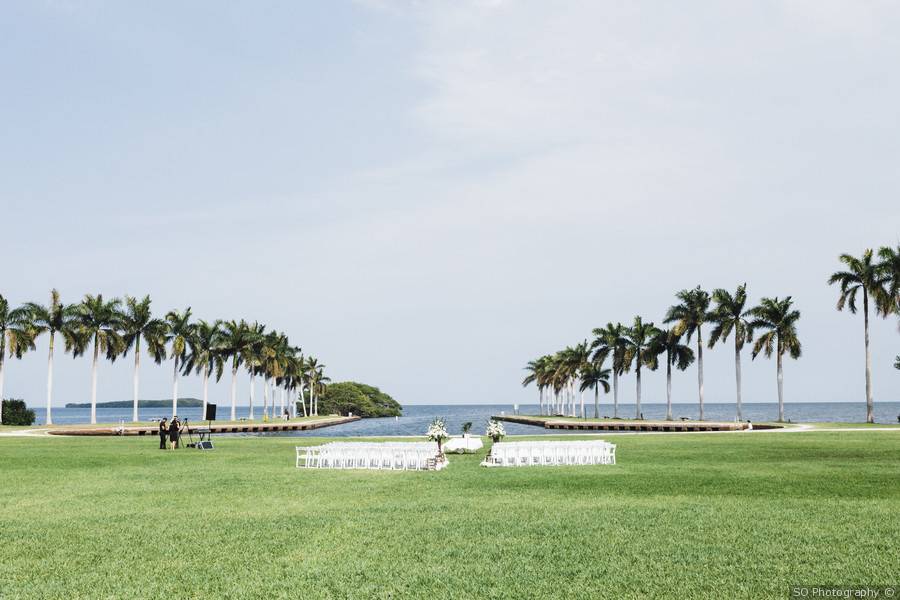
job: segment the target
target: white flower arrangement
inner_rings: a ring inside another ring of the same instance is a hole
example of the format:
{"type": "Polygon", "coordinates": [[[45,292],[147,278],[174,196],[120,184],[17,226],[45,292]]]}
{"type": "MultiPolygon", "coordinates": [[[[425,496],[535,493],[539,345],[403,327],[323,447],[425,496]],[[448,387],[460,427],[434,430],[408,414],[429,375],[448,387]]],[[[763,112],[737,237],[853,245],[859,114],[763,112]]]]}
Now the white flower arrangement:
{"type": "Polygon", "coordinates": [[[501,423],[494,420],[490,420],[487,428],[486,435],[492,439],[492,440],[497,441],[502,438],[506,435],[505,431],[501,423]]]}
{"type": "Polygon", "coordinates": [[[439,442],[440,443],[449,439],[450,437],[443,420],[439,418],[435,418],[430,424],[426,433],[427,440],[439,442]]]}

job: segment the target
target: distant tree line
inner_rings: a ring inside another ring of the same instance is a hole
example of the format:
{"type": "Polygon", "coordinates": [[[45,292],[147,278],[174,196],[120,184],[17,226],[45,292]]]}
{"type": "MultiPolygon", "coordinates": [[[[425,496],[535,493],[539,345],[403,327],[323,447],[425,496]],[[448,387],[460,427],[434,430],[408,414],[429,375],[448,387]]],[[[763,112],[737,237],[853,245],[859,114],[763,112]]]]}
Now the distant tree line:
{"type": "Polygon", "coordinates": [[[280,409],[296,417],[298,408],[303,416],[319,414],[319,399],[330,380],[324,373],[325,366],[312,356],[305,356],[300,347],[292,345],[287,336],[255,321],[194,319],[190,308],[169,311],[161,319],[152,315],[150,296],[106,299],[100,294],[86,295],[80,303],[64,304],[55,288],[47,305],[30,302],[11,309],[8,301],[0,294],[0,399],[2,397],[6,357],[21,358],[25,353],[36,349],[36,342],[43,334],[49,339],[46,423],[52,424],[53,364],[56,343],[61,337],[65,352],[77,357],[91,353],[91,387],[90,391],[91,423],[96,423],[97,366],[101,355],[110,362],[133,353],[133,421],[138,420],[140,362],[143,350],[157,364],[170,359],[173,377],[172,412],[177,413],[179,377],[195,373],[202,376],[204,412],[208,399],[209,377],[221,378],[226,367],[231,368],[231,419],[236,420],[237,374],[241,368],[250,375],[250,418],[254,419],[255,379],[261,377],[263,385],[262,416],[276,415],[276,390],[280,390],[280,409]]]}
{"type": "MultiPolygon", "coordinates": [[[[800,358],[802,349],[797,330],[800,313],[794,306],[792,297],[763,297],[757,306],[747,307],[747,286],[743,283],[732,292],[721,288],[708,292],[700,287],[682,290],[676,294],[677,303],[668,308],[663,319],[668,328],[661,328],[637,315],[630,326],[611,322],[592,331],[592,339],[531,361],[525,366],[528,373],[522,382],[525,387],[533,383],[538,387],[540,413],[585,417],[584,393],[591,389],[594,393],[594,418],[599,418],[599,392],[608,393],[612,387],[614,417],[618,418],[618,398],[619,378],[633,370],[635,375],[636,418],[641,418],[641,367],[655,371],[663,363],[666,368],[666,418],[672,420],[672,367],[682,371],[697,362],[699,417],[704,420],[703,327],[709,327],[708,350],[732,338],[735,359],[736,417],[742,419],[741,353],[748,344],[753,359],[762,354],[768,358],[775,357],[779,422],[784,420],[783,357],[800,358]]],[[[845,253],[839,257],[845,269],[832,274],[827,283],[840,286],[838,310],[848,309],[855,314],[860,299],[863,308],[866,361],[866,392],[867,422],[874,422],[869,341],[869,310],[871,304],[880,316],[900,315],[900,247],[881,247],[877,253],[868,248],[859,259],[845,253]]],[[[899,355],[894,366],[900,370],[899,355]]]]}

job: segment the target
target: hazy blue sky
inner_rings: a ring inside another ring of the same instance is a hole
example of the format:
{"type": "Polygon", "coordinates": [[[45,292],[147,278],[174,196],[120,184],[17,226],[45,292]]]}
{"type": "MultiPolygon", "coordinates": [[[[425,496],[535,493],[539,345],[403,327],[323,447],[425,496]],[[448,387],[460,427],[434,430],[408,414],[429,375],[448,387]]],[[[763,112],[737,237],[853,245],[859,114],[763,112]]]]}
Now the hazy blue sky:
{"type": "MultiPolygon", "coordinates": [[[[54,285],[70,303],[85,293],[152,295],[157,311],[190,305],[200,318],[255,318],[283,332],[325,362],[333,379],[356,379],[381,386],[403,403],[513,403],[537,398],[519,386],[525,361],[583,339],[594,326],[639,315],[658,322],[680,287],[732,287],[747,280],[752,296],[792,294],[800,311],[804,357],[785,366],[787,401],[864,400],[862,318],[835,312],[836,290],[825,286],[839,253],[900,241],[900,36],[900,10],[894,2],[814,0],[721,3],[563,2],[151,2],[50,0],[4,3],[0,20],[0,196],[3,237],[0,290],[12,303],[45,300],[54,285]]],[[[872,325],[875,400],[900,400],[900,373],[890,366],[900,347],[896,319],[872,325]]],[[[42,404],[45,390],[46,339],[36,352],[7,366],[6,395],[42,404]]],[[[55,404],[89,400],[89,361],[57,353],[55,404]]],[[[707,401],[733,401],[733,354],[727,345],[707,353],[707,401]]],[[[775,364],[748,358],[744,371],[747,401],[775,400],[775,364]]],[[[100,367],[99,401],[130,398],[131,359],[100,367]]],[[[143,397],[170,395],[170,367],[143,367],[143,397]]],[[[676,401],[696,401],[694,369],[675,379],[676,401]]],[[[664,374],[653,373],[644,382],[644,401],[664,401],[664,374]]],[[[182,395],[200,395],[199,378],[182,381],[182,395]]],[[[228,395],[225,381],[212,392],[221,403],[228,395]]],[[[625,378],[623,400],[633,397],[632,377],[625,378]]]]}

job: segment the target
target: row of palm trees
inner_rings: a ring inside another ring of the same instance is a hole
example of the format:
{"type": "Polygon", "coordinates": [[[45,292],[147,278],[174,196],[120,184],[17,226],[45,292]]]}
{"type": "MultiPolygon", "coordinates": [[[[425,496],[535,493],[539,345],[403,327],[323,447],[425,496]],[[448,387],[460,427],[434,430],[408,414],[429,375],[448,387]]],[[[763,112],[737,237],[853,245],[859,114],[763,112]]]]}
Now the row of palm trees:
{"type": "Polygon", "coordinates": [[[666,419],[671,420],[672,369],[686,370],[693,362],[697,364],[700,421],[704,419],[703,354],[703,331],[705,324],[711,327],[706,347],[711,348],[732,336],[735,354],[736,417],[742,420],[741,385],[741,352],[746,344],[753,343],[751,355],[754,359],[760,354],[776,357],[779,407],[779,420],[784,420],[783,397],[783,356],[799,358],[802,351],[796,328],[801,314],[793,306],[793,298],[762,298],[758,306],[747,308],[747,286],[743,283],[732,293],[724,289],[716,289],[711,294],[700,287],[682,290],[676,294],[678,302],[669,308],[663,320],[670,328],[661,328],[637,315],[630,327],[617,322],[593,330],[593,339],[529,362],[523,385],[535,384],[538,389],[541,414],[557,414],[575,416],[585,417],[584,392],[594,390],[594,418],[599,418],[599,391],[609,392],[612,379],[614,417],[618,418],[618,398],[619,378],[634,369],[636,396],[636,418],[641,418],[641,368],[658,369],[662,360],[666,367],[666,419]],[[696,342],[696,352],[690,345],[693,338],[696,342]]]}
{"type": "MultiPolygon", "coordinates": [[[[584,391],[594,389],[594,418],[599,417],[599,391],[609,392],[611,375],[614,403],[614,416],[618,417],[618,377],[634,368],[636,379],[636,417],[641,417],[641,366],[657,370],[661,356],[665,360],[667,375],[667,419],[671,419],[671,367],[684,370],[696,361],[697,369],[700,420],[704,419],[703,356],[703,326],[711,326],[707,347],[712,348],[732,336],[735,356],[736,417],[742,419],[741,352],[746,344],[753,344],[751,354],[754,359],[761,353],[768,358],[775,356],[778,397],[778,420],[784,421],[783,382],[783,357],[800,358],[801,347],[796,328],[801,314],[793,306],[792,298],[762,298],[758,306],[746,309],[747,289],[744,283],[733,294],[724,289],[716,289],[710,294],[699,287],[680,291],[676,296],[679,302],[668,309],[663,322],[672,328],[661,329],[637,316],[631,327],[611,323],[593,330],[594,339],[529,362],[523,386],[534,384],[538,387],[541,414],[569,414],[576,417],[576,386],[581,393],[580,414],[585,417],[584,391]],[[689,346],[692,337],[696,337],[696,352],[689,346]],[[611,359],[609,368],[603,368],[607,359],[611,359]]],[[[836,309],[857,312],[857,298],[861,296],[864,319],[864,337],[866,361],[866,394],[867,422],[874,422],[874,408],[869,341],[869,311],[871,303],[880,316],[900,315],[900,244],[895,248],[866,249],[860,258],[844,253],[838,258],[845,268],[832,274],[827,283],[841,286],[836,309]]],[[[900,356],[896,356],[894,367],[900,369],[900,356]]]]}
{"type": "Polygon", "coordinates": [[[101,295],[86,295],[80,303],[64,304],[54,288],[48,306],[30,302],[11,310],[8,301],[0,294],[0,398],[3,390],[5,356],[20,358],[28,351],[36,349],[36,340],[45,333],[49,339],[46,424],[52,424],[53,360],[56,340],[61,336],[66,351],[76,357],[91,352],[91,423],[96,423],[97,372],[100,355],[112,361],[133,351],[133,420],[137,422],[141,355],[144,350],[158,365],[168,358],[172,361],[173,383],[173,414],[177,413],[179,377],[192,373],[201,374],[202,380],[204,414],[208,400],[208,386],[210,377],[220,380],[227,365],[231,366],[231,420],[236,420],[237,375],[242,366],[250,375],[249,418],[254,419],[255,383],[257,376],[263,379],[263,417],[275,416],[276,391],[280,391],[280,415],[287,408],[292,416],[296,417],[298,401],[303,416],[318,415],[318,400],[330,379],[324,375],[324,366],[316,358],[304,356],[300,347],[292,346],[287,336],[256,322],[194,319],[190,308],[169,311],[162,319],[152,315],[150,296],[106,299],[101,295]]]}

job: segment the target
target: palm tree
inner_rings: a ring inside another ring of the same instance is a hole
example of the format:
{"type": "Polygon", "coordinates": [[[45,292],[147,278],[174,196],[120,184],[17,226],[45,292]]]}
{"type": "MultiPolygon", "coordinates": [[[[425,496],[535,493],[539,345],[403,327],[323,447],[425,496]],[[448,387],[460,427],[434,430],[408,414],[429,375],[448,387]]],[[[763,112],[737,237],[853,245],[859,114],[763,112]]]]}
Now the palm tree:
{"type": "Polygon", "coordinates": [[[618,418],[618,378],[624,371],[625,335],[626,328],[620,323],[614,325],[610,322],[604,328],[595,328],[592,333],[596,337],[590,347],[595,351],[592,357],[593,362],[603,364],[607,357],[612,356],[611,370],[613,377],[614,418],[618,418]]]}
{"type": "Polygon", "coordinates": [[[125,308],[121,315],[122,323],[122,338],[124,345],[123,355],[127,355],[129,349],[134,348],[133,397],[133,421],[139,421],[139,381],[141,338],[145,340],[149,352],[156,364],[160,364],[166,355],[164,339],[166,324],[162,319],[153,318],[150,306],[151,302],[149,295],[140,300],[126,295],[125,300],[125,308]]]}
{"type": "Polygon", "coordinates": [[[599,391],[602,386],[605,394],[610,392],[609,378],[611,370],[603,368],[602,362],[591,361],[584,364],[580,377],[581,379],[581,391],[583,392],[588,389],[594,389],[594,418],[599,419],[599,391]]]}
{"type": "Polygon", "coordinates": [[[49,336],[46,421],[47,426],[53,423],[51,410],[53,385],[53,364],[55,335],[58,331],[64,338],[66,352],[73,351],[77,345],[77,341],[75,333],[77,324],[76,319],[77,305],[65,305],[60,302],[59,291],[51,289],[50,303],[46,306],[32,302],[26,303],[24,306],[28,313],[29,322],[29,328],[35,338],[46,332],[49,336]]]}
{"type": "Polygon", "coordinates": [[[676,324],[674,329],[678,335],[687,334],[687,342],[690,343],[692,335],[696,332],[697,346],[698,381],[699,405],[699,420],[704,420],[703,354],[702,333],[702,325],[710,320],[710,314],[708,310],[710,302],[709,294],[698,285],[695,289],[682,290],[675,295],[681,302],[670,307],[663,322],[676,324]]]}
{"type": "Polygon", "coordinates": [[[284,348],[283,361],[284,367],[282,376],[280,380],[280,384],[287,393],[290,401],[288,407],[291,418],[296,418],[296,406],[297,404],[295,396],[297,386],[300,382],[299,378],[300,368],[303,360],[301,347],[287,346],[284,348]]]}
{"type": "Polygon", "coordinates": [[[840,284],[840,291],[837,308],[840,312],[846,305],[854,315],[857,310],[856,302],[857,294],[861,289],[862,295],[864,322],[865,368],[867,422],[874,423],[874,403],[872,390],[871,353],[869,345],[869,297],[875,300],[876,309],[883,310],[885,315],[889,312],[885,286],[890,282],[883,268],[873,261],[873,251],[867,248],[860,259],[847,254],[840,255],[839,260],[846,266],[846,270],[833,273],[828,280],[829,285],[840,284]]]}
{"type": "MultiPolygon", "coordinates": [[[[572,363],[571,369],[572,373],[573,399],[572,412],[572,416],[575,416],[574,396],[574,388],[576,381],[580,381],[583,385],[583,376],[590,367],[590,351],[586,340],[575,346],[571,357],[572,363]]],[[[586,388],[580,384],[580,416],[582,419],[586,418],[585,410],[584,395],[586,388]]]]}
{"type": "Polygon", "coordinates": [[[625,371],[630,370],[632,364],[635,364],[636,382],[636,418],[641,419],[641,365],[653,366],[653,355],[650,351],[650,345],[653,339],[658,335],[659,329],[655,327],[653,323],[643,323],[641,316],[636,316],[633,324],[625,333],[625,354],[624,359],[625,371]]]}
{"type": "Polygon", "coordinates": [[[747,298],[746,283],[739,286],[733,295],[726,290],[720,288],[713,291],[712,298],[716,305],[715,309],[709,315],[710,322],[713,326],[708,344],[710,349],[720,340],[724,343],[730,334],[734,331],[735,363],[736,391],[736,415],[738,420],[742,420],[742,390],[740,353],[744,345],[752,341],[753,332],[748,319],[748,312],[745,308],[747,298]]]}
{"type": "Polygon", "coordinates": [[[108,301],[104,300],[102,294],[93,295],[87,294],[78,306],[76,315],[77,327],[75,335],[76,343],[73,356],[77,357],[84,353],[89,345],[93,346],[91,376],[91,424],[96,424],[96,402],[98,359],[101,349],[106,355],[107,359],[114,361],[118,355],[125,349],[120,333],[123,323],[120,311],[121,301],[118,297],[108,301]]]}
{"type": "Polygon", "coordinates": [[[255,380],[256,375],[260,373],[263,355],[263,350],[265,326],[255,321],[254,323],[248,326],[248,333],[250,340],[242,352],[242,362],[248,371],[249,377],[249,418],[254,420],[255,380]]]}
{"type": "Polygon", "coordinates": [[[184,360],[188,352],[188,344],[193,335],[194,325],[191,321],[192,312],[189,306],[183,311],[171,310],[166,315],[167,328],[165,338],[170,346],[170,356],[173,360],[173,403],[172,412],[173,416],[177,414],[178,388],[179,366],[184,360]]]}
{"type": "Polygon", "coordinates": [[[320,395],[324,390],[325,385],[331,380],[324,376],[324,369],[325,365],[319,363],[317,359],[313,357],[309,357],[307,361],[307,382],[310,394],[310,411],[313,416],[318,416],[318,399],[320,395]]]}
{"type": "Polygon", "coordinates": [[[8,301],[0,294],[0,422],[2,422],[2,403],[4,383],[4,364],[8,343],[9,356],[19,358],[29,349],[34,349],[34,335],[29,323],[29,315],[27,307],[19,307],[10,311],[8,301]]]}
{"type": "Polygon", "coordinates": [[[190,348],[190,352],[184,361],[183,370],[184,374],[188,374],[192,371],[202,374],[203,400],[202,414],[205,415],[208,401],[208,383],[210,374],[214,372],[217,383],[221,378],[224,368],[224,357],[221,349],[222,321],[216,320],[211,323],[201,319],[196,322],[187,341],[190,348]]]}
{"type": "Polygon", "coordinates": [[[900,369],[900,355],[898,355],[895,359],[894,367],[897,369],[900,369]]]}
{"type": "Polygon", "coordinates": [[[679,370],[684,371],[694,360],[694,354],[690,347],[681,343],[681,336],[670,329],[665,330],[658,330],[652,341],[648,350],[648,355],[652,357],[650,366],[655,370],[659,356],[665,355],[666,365],[666,387],[667,407],[666,420],[672,420],[671,396],[672,366],[676,366],[679,370]]]}
{"type": "Polygon", "coordinates": [[[779,414],[779,422],[784,421],[783,386],[783,374],[782,357],[786,351],[794,360],[801,356],[801,345],[797,333],[796,326],[800,316],[800,312],[792,308],[792,299],[790,295],[783,299],[776,298],[762,298],[759,306],[753,308],[749,313],[753,318],[749,325],[755,330],[760,329],[767,331],[754,342],[752,354],[753,360],[761,352],[765,352],[766,357],[770,358],[774,351],[776,355],[779,414]]]}
{"type": "Polygon", "coordinates": [[[230,359],[232,375],[231,382],[231,421],[237,421],[236,412],[237,373],[244,360],[248,347],[252,345],[254,338],[250,331],[249,325],[243,320],[239,321],[231,320],[223,324],[219,346],[223,359],[230,359]]]}

